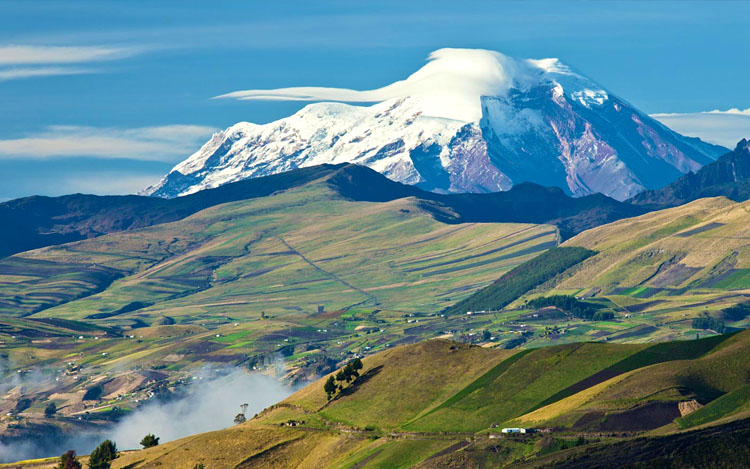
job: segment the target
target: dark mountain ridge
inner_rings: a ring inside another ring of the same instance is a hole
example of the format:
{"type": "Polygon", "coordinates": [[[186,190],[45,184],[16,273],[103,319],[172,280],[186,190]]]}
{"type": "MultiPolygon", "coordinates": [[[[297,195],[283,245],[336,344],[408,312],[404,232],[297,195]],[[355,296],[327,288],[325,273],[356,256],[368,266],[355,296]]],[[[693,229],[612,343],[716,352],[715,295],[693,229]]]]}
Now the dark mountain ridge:
{"type": "Polygon", "coordinates": [[[331,189],[342,196],[355,201],[385,202],[405,197],[415,197],[421,201],[421,206],[439,220],[448,223],[487,222],[549,223],[559,226],[562,238],[566,238],[586,229],[623,218],[638,215],[646,211],[599,194],[577,198],[570,197],[559,188],[549,188],[530,183],[522,183],[505,192],[481,194],[437,194],[393,181],[367,167],[351,164],[330,165],[326,164],[233,183],[172,199],[141,196],[103,196],[76,194],[57,197],[36,196],[13,200],[0,204],[0,217],[6,229],[0,232],[0,257],[32,249],[94,237],[112,232],[137,229],[182,219],[206,208],[224,203],[262,197],[317,181],[327,184],[331,189]]]}
{"type": "Polygon", "coordinates": [[[720,157],[716,161],[705,166],[695,172],[688,173],[661,189],[657,190],[648,190],[640,193],[627,201],[632,204],[642,206],[653,210],[681,205],[700,198],[722,196],[738,202],[750,199],[750,141],[742,139],[734,150],[720,157]]]}

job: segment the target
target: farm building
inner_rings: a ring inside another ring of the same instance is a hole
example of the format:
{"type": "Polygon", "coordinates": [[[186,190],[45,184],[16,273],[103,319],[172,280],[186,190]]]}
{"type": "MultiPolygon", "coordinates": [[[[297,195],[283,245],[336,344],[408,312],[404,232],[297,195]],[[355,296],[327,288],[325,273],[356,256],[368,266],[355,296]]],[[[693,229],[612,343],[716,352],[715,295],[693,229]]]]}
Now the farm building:
{"type": "Polygon", "coordinates": [[[527,429],[525,428],[502,428],[501,432],[506,434],[523,433],[527,433],[527,429]]]}

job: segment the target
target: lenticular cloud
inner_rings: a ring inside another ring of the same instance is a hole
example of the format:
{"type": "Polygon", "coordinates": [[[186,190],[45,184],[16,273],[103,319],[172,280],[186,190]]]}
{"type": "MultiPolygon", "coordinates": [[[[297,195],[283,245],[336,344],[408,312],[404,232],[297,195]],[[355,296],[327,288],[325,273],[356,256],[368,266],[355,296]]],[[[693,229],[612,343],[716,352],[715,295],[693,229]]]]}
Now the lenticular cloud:
{"type": "Polygon", "coordinates": [[[421,98],[425,115],[472,122],[479,120],[481,113],[480,96],[501,96],[516,83],[538,76],[545,72],[570,73],[567,68],[550,69],[550,63],[557,63],[556,59],[547,59],[538,61],[513,59],[495,51],[472,49],[441,49],[430,53],[428,63],[408,78],[380,88],[362,91],[342,88],[314,87],[297,87],[268,90],[251,90],[237,91],[216,97],[245,100],[324,101],[359,102],[379,102],[394,98],[408,97],[421,98]]]}

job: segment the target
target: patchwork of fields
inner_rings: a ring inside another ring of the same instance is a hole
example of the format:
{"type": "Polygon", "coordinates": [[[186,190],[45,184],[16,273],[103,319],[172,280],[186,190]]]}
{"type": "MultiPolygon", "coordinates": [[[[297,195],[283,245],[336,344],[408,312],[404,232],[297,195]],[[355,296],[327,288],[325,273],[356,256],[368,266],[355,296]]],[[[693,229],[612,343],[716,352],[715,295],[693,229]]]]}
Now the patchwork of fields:
{"type": "MultiPolygon", "coordinates": [[[[19,387],[11,389],[0,406],[3,415],[14,410],[23,396],[42,403],[52,398],[63,416],[77,415],[85,391],[103,385],[109,398],[96,406],[106,411],[86,413],[86,420],[108,419],[112,404],[125,413],[147,399],[156,387],[174,385],[205,364],[238,366],[274,373],[279,357],[285,360],[292,381],[318,376],[353,354],[365,354],[447,333],[452,329],[473,330],[487,325],[487,318],[442,318],[436,313],[496,279],[501,274],[558,244],[558,232],[553,226],[524,224],[446,224],[437,221],[409,198],[385,203],[350,202],[334,194],[324,184],[312,184],[269,197],[211,207],[181,221],[26,252],[0,261],[0,356],[2,368],[21,373],[41,373],[52,380],[34,393],[19,387]],[[130,381],[141,383],[131,388],[122,384],[130,381]]],[[[1,426],[18,427],[18,418],[43,425],[42,407],[36,405],[2,421],[1,426]]]]}
{"type": "MultiPolygon", "coordinates": [[[[657,365],[673,352],[651,347],[649,343],[703,337],[721,339],[717,330],[695,328],[695,318],[709,318],[727,331],[750,326],[750,307],[730,308],[750,300],[750,226],[746,222],[750,204],[711,198],[586,231],[555,250],[560,238],[554,226],[505,223],[442,224],[410,197],[384,203],[353,202],[336,195],[326,185],[313,183],[268,197],[214,206],[179,221],[26,252],[0,260],[0,366],[13,372],[42,374],[54,380],[30,394],[31,406],[19,412],[24,387],[11,388],[2,400],[0,429],[18,432],[44,424],[43,404],[51,400],[61,409],[58,423],[72,430],[107,423],[113,408],[126,414],[161,388],[181,385],[195,369],[206,364],[240,366],[267,373],[276,372],[279,358],[284,359],[286,378],[297,382],[324,375],[352,356],[366,356],[439,336],[477,345],[473,364],[444,369],[412,387],[428,401],[385,417],[380,409],[390,397],[372,392],[366,403],[344,399],[315,418],[359,426],[371,415],[409,432],[432,432],[444,427],[456,432],[475,432],[499,421],[552,422],[565,427],[585,413],[596,416],[611,404],[594,399],[607,383],[632,380],[630,372],[648,364],[657,365]],[[549,295],[568,295],[606,314],[601,321],[582,318],[556,306],[533,308],[526,301],[549,295]],[[463,301],[487,286],[500,289],[483,297],[502,302],[497,309],[463,301]],[[83,394],[100,385],[106,394],[84,413],[83,394]],[[445,386],[457,372],[471,381],[445,386]],[[489,409],[483,403],[490,401],[510,403],[489,409]],[[514,282],[493,282],[508,272],[514,282]],[[535,351],[518,353],[509,357],[514,347],[535,351]],[[422,390],[441,389],[435,396],[422,390]]],[[[725,408],[747,407],[746,390],[730,391],[724,399],[675,424],[688,429],[725,414],[725,408]]],[[[351,461],[398,461],[402,442],[356,449],[351,461]]],[[[411,442],[413,454],[434,454],[461,442],[445,439],[426,444],[411,442]]],[[[673,376],[664,398],[677,399],[673,376]]],[[[706,401],[718,396],[699,394],[706,401]]],[[[697,359],[699,352],[682,358],[697,359]]]]}
{"type": "Polygon", "coordinates": [[[750,300],[750,211],[750,202],[736,203],[724,198],[711,198],[695,201],[686,205],[616,222],[589,230],[567,241],[563,246],[578,246],[597,251],[595,255],[567,271],[553,281],[523,296],[509,307],[522,306],[524,301],[539,295],[564,294],[579,296],[608,307],[616,313],[617,325],[605,322],[589,323],[590,329],[585,334],[593,339],[640,342],[688,339],[714,332],[692,328],[693,318],[709,315],[724,320],[727,327],[744,328],[750,326],[750,317],[746,314],[725,319],[722,311],[734,305],[750,300]]]}

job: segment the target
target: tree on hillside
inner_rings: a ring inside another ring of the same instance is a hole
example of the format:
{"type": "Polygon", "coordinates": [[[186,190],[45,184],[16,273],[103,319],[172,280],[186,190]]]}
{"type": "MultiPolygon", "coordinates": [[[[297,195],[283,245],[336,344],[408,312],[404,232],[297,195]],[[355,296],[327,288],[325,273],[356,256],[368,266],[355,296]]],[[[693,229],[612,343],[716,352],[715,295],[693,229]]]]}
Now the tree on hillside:
{"type": "Polygon", "coordinates": [[[363,364],[360,358],[356,358],[352,361],[353,365],[353,368],[356,370],[360,370],[363,368],[363,364]]]}
{"type": "Polygon", "coordinates": [[[46,418],[50,418],[56,414],[57,410],[56,403],[52,402],[46,406],[44,412],[44,414],[46,418]]]}
{"type": "Polygon", "coordinates": [[[54,469],[82,469],[82,467],[76,456],[75,450],[69,450],[65,453],[60,456],[60,463],[54,469]]]}
{"type": "Polygon", "coordinates": [[[325,383],[324,386],[324,390],[326,393],[328,400],[330,400],[337,390],[337,386],[335,383],[334,377],[332,374],[325,383]]]}
{"type": "Polygon", "coordinates": [[[237,424],[241,424],[246,422],[247,421],[246,416],[245,414],[248,407],[248,403],[244,403],[240,405],[241,409],[241,413],[237,414],[234,419],[234,423],[237,424]]]}
{"type": "Polygon", "coordinates": [[[159,442],[160,438],[155,436],[155,435],[150,433],[143,437],[143,438],[140,442],[140,444],[144,449],[152,447],[159,445],[159,442]]]}
{"type": "Polygon", "coordinates": [[[351,382],[360,376],[358,370],[362,369],[363,365],[360,359],[357,358],[348,362],[345,367],[338,371],[335,376],[336,381],[349,383],[351,382]]]}
{"type": "Polygon", "coordinates": [[[110,440],[105,440],[91,453],[88,464],[90,469],[110,469],[111,461],[117,458],[117,451],[116,444],[110,440]]]}
{"type": "Polygon", "coordinates": [[[95,385],[87,390],[82,399],[83,401],[92,400],[99,400],[103,393],[103,389],[101,385],[95,385]]]}

